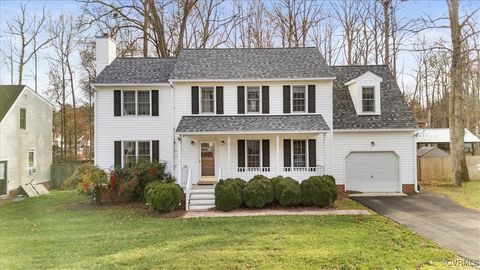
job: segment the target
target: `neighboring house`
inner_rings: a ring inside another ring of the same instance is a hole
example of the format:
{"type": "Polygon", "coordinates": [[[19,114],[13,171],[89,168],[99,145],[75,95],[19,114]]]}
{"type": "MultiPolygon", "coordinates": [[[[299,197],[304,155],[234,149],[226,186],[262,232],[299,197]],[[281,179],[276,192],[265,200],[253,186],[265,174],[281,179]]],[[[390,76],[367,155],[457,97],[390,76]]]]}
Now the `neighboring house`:
{"type": "Polygon", "coordinates": [[[0,196],[8,194],[14,195],[20,186],[31,182],[38,183],[46,182],[50,180],[50,168],[52,161],[52,105],[39,95],[26,86],[20,85],[0,85],[0,196]]]}
{"type": "Polygon", "coordinates": [[[327,174],[335,176],[338,189],[365,192],[398,192],[413,193],[416,189],[416,124],[390,70],[385,66],[328,66],[316,48],[202,49],[184,49],[176,59],[142,58],[116,58],[115,42],[106,36],[97,39],[97,71],[95,105],[95,164],[105,169],[111,169],[115,166],[125,166],[142,158],[164,160],[180,183],[189,190],[191,184],[209,184],[225,178],[236,177],[248,180],[257,174],[272,176],[283,175],[302,181],[310,176],[327,174]]]}
{"type": "Polygon", "coordinates": [[[450,156],[449,153],[448,153],[441,149],[435,146],[423,146],[418,149],[417,150],[417,157],[420,158],[447,158],[450,156]]]}
{"type": "MultiPolygon", "coordinates": [[[[425,129],[419,129],[417,132],[417,147],[419,148],[425,146],[436,146],[441,149],[449,153],[450,151],[450,132],[448,128],[429,128],[425,129]]],[[[467,129],[465,129],[464,141],[465,153],[468,155],[480,155],[480,139],[475,135],[467,129]]]]}

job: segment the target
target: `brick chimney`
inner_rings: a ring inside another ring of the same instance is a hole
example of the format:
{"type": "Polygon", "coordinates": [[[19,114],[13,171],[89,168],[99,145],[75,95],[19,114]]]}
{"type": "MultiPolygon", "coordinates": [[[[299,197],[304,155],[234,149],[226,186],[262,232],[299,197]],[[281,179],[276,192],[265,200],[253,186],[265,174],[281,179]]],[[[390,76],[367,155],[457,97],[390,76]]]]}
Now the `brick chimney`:
{"type": "Polygon", "coordinates": [[[116,42],[106,34],[102,35],[104,36],[97,36],[96,39],[96,71],[97,75],[108,65],[116,58],[116,42]]]}

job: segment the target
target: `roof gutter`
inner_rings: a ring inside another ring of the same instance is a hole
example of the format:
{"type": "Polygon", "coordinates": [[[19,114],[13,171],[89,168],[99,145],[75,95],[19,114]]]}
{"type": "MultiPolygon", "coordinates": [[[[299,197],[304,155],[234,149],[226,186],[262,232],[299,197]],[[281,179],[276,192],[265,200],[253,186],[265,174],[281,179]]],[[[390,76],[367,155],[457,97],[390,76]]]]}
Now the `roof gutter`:
{"type": "Polygon", "coordinates": [[[179,131],[175,132],[180,135],[242,135],[249,134],[253,135],[260,134],[302,134],[306,133],[313,134],[323,133],[327,133],[330,131],[328,130],[296,130],[288,131],[290,130],[278,131],[262,131],[250,130],[248,131],[222,131],[190,132],[177,132],[179,131]]]}
{"type": "Polygon", "coordinates": [[[382,128],[384,129],[334,129],[333,132],[336,133],[342,133],[361,132],[412,132],[417,130],[415,129],[388,129],[382,128]]]}
{"type": "Polygon", "coordinates": [[[212,79],[172,79],[168,80],[172,83],[179,82],[196,82],[194,83],[201,82],[251,82],[272,81],[305,81],[324,80],[328,80],[328,81],[337,79],[335,78],[337,77],[318,77],[314,78],[266,78],[252,79],[244,78],[212,79]]]}
{"type": "Polygon", "coordinates": [[[139,87],[146,86],[146,87],[153,86],[169,86],[172,84],[168,82],[165,83],[93,83],[92,85],[96,87],[100,86],[103,87],[115,87],[130,86],[134,86],[136,87],[141,86],[139,87]]]}

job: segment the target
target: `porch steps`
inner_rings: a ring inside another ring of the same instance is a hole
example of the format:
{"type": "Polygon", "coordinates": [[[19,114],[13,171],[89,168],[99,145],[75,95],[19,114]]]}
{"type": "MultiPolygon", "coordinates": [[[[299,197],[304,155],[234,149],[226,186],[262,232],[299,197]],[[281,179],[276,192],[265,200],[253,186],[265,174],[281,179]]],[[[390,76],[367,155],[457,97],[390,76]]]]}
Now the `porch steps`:
{"type": "Polygon", "coordinates": [[[189,205],[189,210],[192,211],[198,211],[207,210],[211,208],[215,207],[214,185],[199,185],[197,186],[193,186],[190,192],[189,205]]]}

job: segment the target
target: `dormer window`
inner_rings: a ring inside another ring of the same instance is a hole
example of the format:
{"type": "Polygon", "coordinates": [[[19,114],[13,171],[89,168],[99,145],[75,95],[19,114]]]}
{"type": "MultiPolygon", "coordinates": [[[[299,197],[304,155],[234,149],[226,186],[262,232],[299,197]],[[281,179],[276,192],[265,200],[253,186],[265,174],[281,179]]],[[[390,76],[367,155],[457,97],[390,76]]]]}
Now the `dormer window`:
{"type": "Polygon", "coordinates": [[[365,113],[374,113],[375,111],[375,88],[373,87],[362,87],[362,112],[365,113]]]}

